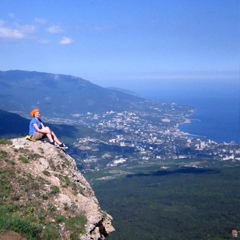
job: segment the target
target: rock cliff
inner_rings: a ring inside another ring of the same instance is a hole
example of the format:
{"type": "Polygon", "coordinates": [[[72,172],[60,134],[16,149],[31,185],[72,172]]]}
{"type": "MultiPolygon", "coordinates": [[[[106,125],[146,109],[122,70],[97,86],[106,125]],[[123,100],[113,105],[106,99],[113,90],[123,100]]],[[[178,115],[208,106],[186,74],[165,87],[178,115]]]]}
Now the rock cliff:
{"type": "MultiPolygon", "coordinates": [[[[91,187],[82,174],[78,171],[75,160],[61,150],[56,148],[48,143],[39,141],[35,142],[28,141],[24,138],[19,138],[0,145],[0,213],[4,214],[4,209],[9,209],[5,213],[7,218],[11,219],[17,218],[21,221],[25,221],[34,228],[38,239],[64,239],[97,240],[104,239],[110,233],[115,230],[111,224],[112,217],[105,212],[102,211],[91,187]]],[[[24,238],[25,232],[18,231],[14,228],[6,229],[20,233],[24,238]]]]}

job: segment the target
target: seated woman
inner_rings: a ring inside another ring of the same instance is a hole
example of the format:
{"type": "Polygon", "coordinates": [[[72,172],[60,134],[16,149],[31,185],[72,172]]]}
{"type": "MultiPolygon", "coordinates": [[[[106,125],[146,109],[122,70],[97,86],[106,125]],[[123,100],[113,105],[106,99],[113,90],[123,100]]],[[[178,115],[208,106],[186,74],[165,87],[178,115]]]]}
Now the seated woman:
{"type": "Polygon", "coordinates": [[[62,148],[67,149],[67,148],[64,143],[59,141],[59,140],[55,134],[49,127],[45,127],[42,122],[40,118],[40,111],[39,109],[35,109],[29,114],[33,117],[29,125],[29,134],[33,139],[38,140],[43,139],[47,137],[50,143],[57,147],[61,147],[62,148]]]}

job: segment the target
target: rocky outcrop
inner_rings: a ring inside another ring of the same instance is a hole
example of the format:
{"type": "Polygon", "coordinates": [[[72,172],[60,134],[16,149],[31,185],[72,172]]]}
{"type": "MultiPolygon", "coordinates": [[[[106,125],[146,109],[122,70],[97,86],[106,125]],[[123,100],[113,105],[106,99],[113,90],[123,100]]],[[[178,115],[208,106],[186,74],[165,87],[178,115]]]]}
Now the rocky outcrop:
{"type": "MultiPolygon", "coordinates": [[[[115,231],[111,223],[112,217],[100,209],[99,203],[91,187],[82,174],[78,171],[75,160],[61,150],[56,148],[48,143],[39,141],[35,142],[29,141],[24,138],[11,139],[12,144],[7,145],[0,144],[0,150],[4,157],[0,157],[0,168],[9,168],[13,173],[16,179],[9,181],[11,192],[0,201],[10,202],[14,201],[15,204],[31,206],[31,213],[32,217],[36,217],[38,224],[42,226],[44,230],[49,224],[59,230],[59,239],[66,239],[97,240],[104,239],[110,233],[115,231]],[[43,216],[44,220],[39,222],[39,215],[43,216]],[[74,224],[70,225],[69,222],[75,220],[74,224]]],[[[24,219],[29,216],[23,214],[24,219]]]]}

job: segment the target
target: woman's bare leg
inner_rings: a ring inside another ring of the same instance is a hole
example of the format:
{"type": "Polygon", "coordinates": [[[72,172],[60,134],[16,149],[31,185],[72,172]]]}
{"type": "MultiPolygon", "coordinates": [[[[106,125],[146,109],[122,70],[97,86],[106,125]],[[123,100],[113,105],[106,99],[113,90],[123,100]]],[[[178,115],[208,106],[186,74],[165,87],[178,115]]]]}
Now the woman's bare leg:
{"type": "Polygon", "coordinates": [[[54,141],[51,130],[50,131],[49,127],[45,127],[41,130],[44,130],[46,132],[46,136],[50,142],[53,142],[54,141]]]}
{"type": "Polygon", "coordinates": [[[45,130],[47,132],[46,135],[50,142],[56,141],[55,142],[60,145],[62,143],[57,137],[53,131],[51,131],[49,127],[44,127],[43,130],[45,130]]]}
{"type": "Polygon", "coordinates": [[[51,135],[53,139],[56,143],[60,145],[62,143],[57,137],[53,131],[51,131],[51,135]]]}

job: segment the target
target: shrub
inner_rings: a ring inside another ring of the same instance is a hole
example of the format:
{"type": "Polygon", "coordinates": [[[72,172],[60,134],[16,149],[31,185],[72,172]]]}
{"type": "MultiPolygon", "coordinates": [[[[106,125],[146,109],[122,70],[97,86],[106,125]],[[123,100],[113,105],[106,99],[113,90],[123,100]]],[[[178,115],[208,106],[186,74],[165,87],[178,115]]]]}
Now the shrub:
{"type": "Polygon", "coordinates": [[[0,139],[0,144],[6,145],[10,145],[13,143],[8,139],[0,139]]]}
{"type": "Polygon", "coordinates": [[[0,153],[0,159],[3,159],[7,157],[8,153],[5,151],[1,150],[0,153]]]}
{"type": "Polygon", "coordinates": [[[20,199],[20,195],[15,195],[13,196],[12,197],[13,202],[14,201],[18,201],[20,199]]]}
{"type": "Polygon", "coordinates": [[[76,240],[79,239],[79,235],[84,233],[85,229],[86,219],[82,216],[78,216],[70,218],[67,218],[63,216],[59,215],[57,215],[56,218],[56,222],[59,223],[64,223],[66,224],[66,228],[70,231],[71,231],[70,239],[72,240],[76,240]]]}
{"type": "Polygon", "coordinates": [[[26,158],[22,156],[19,157],[19,161],[20,161],[24,163],[29,163],[29,160],[26,158]]]}
{"type": "Polygon", "coordinates": [[[14,172],[10,169],[1,169],[0,167],[0,198],[4,198],[8,197],[10,193],[12,190],[9,184],[11,178],[14,177],[14,172]]]}
{"type": "Polygon", "coordinates": [[[44,175],[49,176],[51,175],[49,171],[45,170],[43,172],[44,175]]]}
{"type": "Polygon", "coordinates": [[[60,192],[59,188],[56,186],[52,186],[51,189],[51,194],[56,194],[60,192]]]}
{"type": "Polygon", "coordinates": [[[21,219],[20,217],[15,215],[11,212],[8,212],[9,209],[6,207],[2,207],[0,210],[0,232],[4,232],[13,231],[18,233],[29,240],[39,240],[40,238],[40,234],[42,230],[43,229],[39,226],[33,226],[29,221],[21,219]]]}
{"type": "Polygon", "coordinates": [[[68,229],[72,232],[70,236],[70,238],[71,240],[75,240],[79,239],[79,234],[85,233],[84,232],[86,221],[86,219],[82,216],[77,216],[75,217],[71,217],[73,218],[66,219],[65,223],[67,228],[68,229]]]}
{"type": "Polygon", "coordinates": [[[42,235],[41,238],[41,239],[48,240],[54,240],[52,239],[56,240],[60,239],[59,231],[56,227],[49,225],[48,225],[45,230],[44,230],[42,235]]]}
{"type": "Polygon", "coordinates": [[[53,204],[49,203],[47,207],[47,211],[48,209],[51,213],[52,212],[56,211],[56,208],[53,204]]]}

